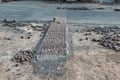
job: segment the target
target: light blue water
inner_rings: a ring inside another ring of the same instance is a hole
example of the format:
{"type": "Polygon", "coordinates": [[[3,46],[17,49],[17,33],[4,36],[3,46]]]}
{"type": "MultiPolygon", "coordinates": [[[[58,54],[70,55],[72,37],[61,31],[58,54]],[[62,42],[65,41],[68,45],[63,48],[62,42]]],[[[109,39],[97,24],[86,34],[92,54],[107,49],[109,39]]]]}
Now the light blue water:
{"type": "MultiPolygon", "coordinates": [[[[15,20],[26,21],[35,21],[48,20],[52,20],[54,16],[56,16],[57,9],[56,9],[58,6],[63,7],[78,7],[82,5],[83,4],[64,4],[60,5],[55,3],[56,4],[51,3],[47,3],[38,1],[14,1],[16,2],[12,2],[1,4],[0,5],[0,20],[7,19],[15,20]]],[[[66,10],[67,18],[68,23],[97,23],[101,23],[105,24],[109,23],[114,24],[120,24],[120,12],[110,11],[104,11],[100,10],[102,11],[95,10],[97,11],[93,10],[66,10]]]]}
{"type": "Polygon", "coordinates": [[[68,16],[67,14],[68,22],[81,23],[101,23],[106,24],[107,23],[116,24],[120,24],[120,12],[110,11],[94,11],[90,10],[92,11],[88,10],[90,11],[82,10],[75,10],[77,11],[71,10],[67,10],[67,12],[68,16]]]}
{"type": "Polygon", "coordinates": [[[32,20],[36,20],[34,21],[41,20],[49,20],[53,19],[53,18],[56,14],[56,7],[53,6],[55,5],[49,4],[51,5],[46,5],[42,4],[39,2],[38,1],[34,2],[22,1],[24,2],[16,1],[18,2],[13,2],[2,4],[0,6],[0,20],[7,19],[14,20],[12,19],[24,21],[30,20],[28,21],[32,20]]]}

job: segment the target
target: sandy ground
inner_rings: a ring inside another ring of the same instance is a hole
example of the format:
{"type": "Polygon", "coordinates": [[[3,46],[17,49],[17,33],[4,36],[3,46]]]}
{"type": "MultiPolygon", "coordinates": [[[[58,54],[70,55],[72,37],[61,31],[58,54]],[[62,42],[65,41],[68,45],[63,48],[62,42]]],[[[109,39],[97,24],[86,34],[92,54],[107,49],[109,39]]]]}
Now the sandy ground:
{"type": "Polygon", "coordinates": [[[94,42],[91,41],[92,38],[100,37],[101,36],[94,33],[92,33],[92,35],[87,36],[88,38],[88,40],[85,40],[86,36],[84,36],[84,32],[80,32],[80,33],[75,32],[71,34],[73,35],[72,37],[73,45],[74,51],[73,49],[73,54],[70,59],[66,62],[66,66],[68,70],[67,73],[67,80],[120,80],[120,56],[119,52],[113,51],[109,49],[103,47],[94,42]],[[82,39],[84,40],[80,41],[78,40],[82,39]]]}
{"type": "MultiPolygon", "coordinates": [[[[120,80],[120,56],[119,52],[114,51],[103,47],[94,42],[91,41],[92,38],[98,38],[102,36],[92,32],[92,35],[84,36],[85,34],[85,32],[81,31],[79,32],[72,32],[73,51],[73,53],[69,59],[67,61],[64,66],[63,66],[66,71],[66,74],[62,75],[64,76],[54,78],[53,80],[120,80]],[[88,37],[88,40],[86,40],[86,37],[88,37]],[[82,41],[79,40],[82,39],[82,41]]],[[[1,30],[0,28],[0,80],[49,80],[51,79],[50,76],[43,76],[43,78],[41,78],[37,75],[34,75],[33,72],[33,66],[32,66],[28,63],[23,64],[19,64],[12,61],[11,60],[11,59],[18,51],[23,50],[29,50],[34,48],[40,38],[41,31],[38,31],[34,30],[29,26],[13,28],[2,26],[0,26],[1,30]],[[27,39],[28,35],[28,32],[31,32],[32,36],[31,35],[30,39],[27,39]],[[18,29],[23,30],[22,32],[20,31],[18,31],[18,29]],[[24,38],[22,39],[19,37],[23,36],[24,38]]],[[[59,70],[59,67],[58,68],[59,70]]]]}
{"type": "Polygon", "coordinates": [[[11,61],[11,59],[15,54],[21,50],[30,50],[34,49],[34,48],[38,42],[41,37],[41,35],[40,37],[42,31],[38,31],[34,30],[29,26],[18,27],[16,28],[17,29],[8,27],[2,26],[0,26],[0,80],[38,80],[37,77],[35,77],[32,73],[32,66],[28,63],[22,64],[18,64],[14,62],[11,61]],[[30,39],[27,39],[28,35],[29,36],[28,32],[31,32],[32,36],[30,36],[30,39]],[[18,29],[20,30],[24,30],[21,32],[22,31],[17,31],[18,29]],[[21,37],[22,36],[25,38],[21,39],[21,37]],[[11,40],[8,40],[9,39],[11,40]]]}

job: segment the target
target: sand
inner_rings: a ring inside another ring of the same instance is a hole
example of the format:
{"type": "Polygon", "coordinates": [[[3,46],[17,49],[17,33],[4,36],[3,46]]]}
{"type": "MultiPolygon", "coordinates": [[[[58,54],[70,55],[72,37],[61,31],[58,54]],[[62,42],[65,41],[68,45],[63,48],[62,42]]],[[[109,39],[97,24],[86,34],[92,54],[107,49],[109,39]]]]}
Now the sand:
{"type": "Polygon", "coordinates": [[[32,67],[29,63],[19,64],[15,62],[11,61],[11,60],[15,54],[21,50],[33,50],[37,44],[40,38],[42,38],[42,36],[40,36],[42,33],[42,31],[33,30],[30,26],[27,26],[12,28],[4,26],[0,26],[0,80],[38,80],[36,76],[32,74],[32,67]],[[30,39],[27,39],[28,35],[29,36],[28,32],[31,32],[32,36],[30,36],[30,39]],[[22,31],[18,31],[15,29],[18,29],[22,31]],[[25,38],[21,39],[21,37],[22,36],[25,38]]]}
{"type": "Polygon", "coordinates": [[[100,37],[101,36],[95,33],[92,33],[92,35],[84,36],[84,32],[79,32],[81,33],[75,32],[72,33],[73,37],[72,35],[73,46],[74,50],[73,48],[73,54],[70,59],[66,62],[66,66],[68,70],[67,73],[67,80],[120,80],[120,56],[119,52],[114,51],[110,49],[105,48],[101,46],[97,43],[91,41],[92,38],[100,37]],[[86,37],[88,37],[88,40],[85,40],[86,37]],[[81,41],[79,41],[79,39],[84,39],[81,41]]]}

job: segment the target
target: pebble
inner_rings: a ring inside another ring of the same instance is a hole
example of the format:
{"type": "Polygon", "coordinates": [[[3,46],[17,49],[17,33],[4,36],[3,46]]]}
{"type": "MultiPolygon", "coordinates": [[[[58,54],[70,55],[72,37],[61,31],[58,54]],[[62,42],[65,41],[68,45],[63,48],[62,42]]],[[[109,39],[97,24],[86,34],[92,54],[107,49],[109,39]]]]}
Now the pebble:
{"type": "Polygon", "coordinates": [[[84,38],[87,40],[88,40],[88,37],[84,38]]]}
{"type": "Polygon", "coordinates": [[[79,41],[82,41],[84,39],[79,39],[79,41]]]}
{"type": "Polygon", "coordinates": [[[30,39],[29,35],[27,38],[28,39],[30,39]]]}
{"type": "Polygon", "coordinates": [[[25,37],[22,36],[19,38],[23,39],[25,37]]]}

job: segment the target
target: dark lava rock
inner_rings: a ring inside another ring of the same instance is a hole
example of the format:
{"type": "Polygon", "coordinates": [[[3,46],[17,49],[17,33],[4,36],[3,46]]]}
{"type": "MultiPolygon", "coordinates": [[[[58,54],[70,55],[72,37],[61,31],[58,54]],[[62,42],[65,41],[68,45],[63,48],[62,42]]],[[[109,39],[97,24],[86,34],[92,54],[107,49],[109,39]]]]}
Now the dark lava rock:
{"type": "Polygon", "coordinates": [[[94,38],[91,40],[94,42],[98,42],[98,40],[94,38]]]}
{"type": "Polygon", "coordinates": [[[5,19],[3,21],[4,24],[2,25],[9,27],[13,27],[14,28],[18,26],[19,27],[30,25],[28,23],[20,22],[14,21],[16,20],[10,20],[12,21],[5,19]]]}
{"type": "Polygon", "coordinates": [[[92,31],[98,34],[103,35],[103,37],[102,37],[98,40],[97,40],[93,38],[92,41],[95,42],[99,42],[99,44],[110,49],[112,49],[116,51],[120,51],[120,27],[116,26],[112,26],[108,27],[107,26],[103,27],[99,27],[91,28],[91,32],[92,31]]]}
{"type": "Polygon", "coordinates": [[[86,7],[73,7],[75,8],[71,7],[66,7],[62,8],[60,7],[56,9],[62,9],[75,10],[92,10],[90,8],[86,7]]]}
{"type": "Polygon", "coordinates": [[[100,45],[104,46],[105,47],[109,47],[107,48],[114,49],[116,51],[120,51],[120,42],[119,44],[120,40],[120,34],[119,37],[116,33],[116,35],[107,36],[103,36],[99,41],[100,45]]]}
{"type": "Polygon", "coordinates": [[[28,39],[30,39],[29,35],[27,38],[28,39]]]}
{"type": "Polygon", "coordinates": [[[15,67],[18,67],[19,65],[20,64],[15,64],[15,67]]]}
{"type": "Polygon", "coordinates": [[[114,9],[114,11],[120,11],[120,9],[114,9]]]}
{"type": "Polygon", "coordinates": [[[11,38],[3,38],[6,40],[11,40],[11,38]]]}
{"type": "Polygon", "coordinates": [[[83,35],[87,36],[92,34],[91,33],[86,33],[83,35]]]}
{"type": "Polygon", "coordinates": [[[25,37],[22,36],[19,38],[23,39],[25,37]]]}
{"type": "Polygon", "coordinates": [[[12,69],[8,69],[5,71],[10,71],[12,69]]]}
{"type": "Polygon", "coordinates": [[[82,41],[84,39],[79,39],[79,41],[82,41]]]}
{"type": "Polygon", "coordinates": [[[99,27],[91,28],[91,32],[92,31],[98,34],[105,35],[111,33],[113,34],[120,33],[120,27],[116,26],[112,26],[110,27],[104,26],[106,27],[99,27]]]}
{"type": "Polygon", "coordinates": [[[106,8],[101,8],[103,7],[99,8],[96,9],[100,10],[104,10],[106,8]]]}
{"type": "Polygon", "coordinates": [[[88,40],[88,37],[84,38],[87,40],[88,40]]]}
{"type": "Polygon", "coordinates": [[[28,50],[26,51],[19,51],[14,57],[14,61],[19,62],[24,62],[29,61],[32,57],[33,59],[33,56],[34,52],[28,50]]]}

